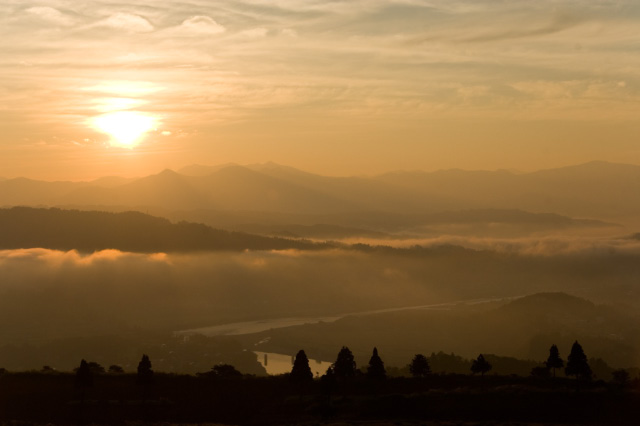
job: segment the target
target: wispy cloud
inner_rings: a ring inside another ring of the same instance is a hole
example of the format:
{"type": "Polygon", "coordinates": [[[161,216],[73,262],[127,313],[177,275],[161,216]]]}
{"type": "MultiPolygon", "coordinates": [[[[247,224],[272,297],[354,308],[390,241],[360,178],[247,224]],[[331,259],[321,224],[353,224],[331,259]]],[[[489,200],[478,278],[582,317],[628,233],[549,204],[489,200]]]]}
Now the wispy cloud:
{"type": "Polygon", "coordinates": [[[193,16],[183,21],[177,28],[177,32],[189,35],[199,36],[220,34],[226,31],[225,27],[216,22],[215,20],[208,16],[193,16]]]}
{"type": "Polygon", "coordinates": [[[549,23],[545,25],[528,28],[524,28],[500,29],[496,31],[488,32],[465,38],[464,36],[460,40],[464,42],[483,42],[508,40],[541,36],[557,33],[568,29],[584,21],[577,15],[561,15],[556,17],[549,23]]]}
{"type": "Polygon", "coordinates": [[[544,237],[508,238],[471,237],[461,236],[444,235],[431,238],[412,239],[392,241],[363,238],[354,238],[345,240],[346,243],[354,244],[358,243],[372,245],[389,246],[402,249],[410,249],[416,246],[428,248],[437,248],[445,246],[462,247],[467,249],[530,257],[579,256],[602,256],[631,255],[635,256],[640,254],[640,241],[632,239],[573,236],[550,236],[544,237]]]}
{"type": "Polygon", "coordinates": [[[28,13],[36,16],[42,19],[51,23],[60,25],[65,26],[73,25],[74,19],[70,16],[54,8],[46,6],[35,6],[24,10],[28,13]]]}
{"type": "Polygon", "coordinates": [[[94,24],[97,27],[107,27],[132,33],[141,33],[153,31],[154,29],[153,25],[146,19],[139,15],[120,12],[112,15],[94,24]]]}
{"type": "MultiPolygon", "coordinates": [[[[0,143],[16,146],[21,138],[55,133],[65,139],[101,138],[93,129],[77,126],[95,112],[93,94],[82,88],[110,84],[110,80],[126,80],[139,87],[162,86],[163,92],[145,94],[137,90],[116,94],[163,115],[176,128],[189,128],[192,135],[204,135],[214,126],[232,126],[241,122],[279,122],[278,130],[295,121],[299,129],[313,127],[328,129],[318,118],[343,120],[343,146],[366,126],[371,126],[372,140],[385,133],[381,128],[416,129],[435,120],[455,122],[477,120],[494,123],[494,134],[500,134],[504,120],[565,120],[610,123],[628,122],[635,117],[640,99],[640,58],[635,53],[639,39],[640,4],[629,0],[511,2],[450,0],[363,0],[347,1],[311,0],[169,1],[160,3],[144,0],[116,3],[105,0],[88,3],[58,0],[43,4],[11,0],[0,4],[0,71],[2,75],[1,105],[9,105],[19,119],[7,118],[11,126],[0,143]],[[73,115],[73,119],[61,117],[60,113],[73,115]]],[[[248,145],[256,136],[247,130],[232,137],[248,145]]],[[[192,147],[211,146],[204,136],[194,138],[192,147]]]]}

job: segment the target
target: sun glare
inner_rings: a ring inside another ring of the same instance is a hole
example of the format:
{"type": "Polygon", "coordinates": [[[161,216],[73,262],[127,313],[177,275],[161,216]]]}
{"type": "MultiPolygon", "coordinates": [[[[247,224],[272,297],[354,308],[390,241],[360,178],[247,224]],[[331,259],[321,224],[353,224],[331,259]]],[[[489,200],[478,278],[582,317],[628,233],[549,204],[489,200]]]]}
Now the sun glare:
{"type": "Polygon", "coordinates": [[[154,118],[143,113],[131,111],[119,111],[102,115],[93,119],[93,126],[98,130],[111,136],[112,140],[110,141],[111,145],[131,149],[135,147],[143,136],[146,133],[154,128],[155,120],[154,118]]]}

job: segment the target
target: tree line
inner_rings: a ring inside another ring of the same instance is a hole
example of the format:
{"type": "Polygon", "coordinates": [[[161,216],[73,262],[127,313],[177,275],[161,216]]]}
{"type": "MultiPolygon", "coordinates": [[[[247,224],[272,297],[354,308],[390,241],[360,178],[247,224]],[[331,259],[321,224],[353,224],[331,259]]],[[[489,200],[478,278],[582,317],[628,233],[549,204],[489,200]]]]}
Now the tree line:
{"type": "MultiPolygon", "coordinates": [[[[549,350],[549,355],[543,365],[532,369],[531,375],[537,377],[548,377],[552,374],[555,379],[557,369],[564,368],[565,376],[572,376],[579,380],[588,381],[594,377],[586,355],[579,342],[575,341],[567,358],[566,367],[557,347],[554,343],[549,350]]],[[[329,368],[322,378],[324,380],[346,380],[357,376],[362,373],[357,369],[353,354],[349,348],[345,346],[339,352],[335,361],[329,368]]],[[[312,381],[313,377],[309,364],[309,360],[304,350],[300,350],[296,355],[290,375],[291,380],[298,382],[312,381]]],[[[373,352],[363,376],[369,379],[378,380],[385,379],[387,375],[384,363],[378,354],[378,350],[374,347],[373,352]]],[[[425,378],[432,373],[430,364],[426,356],[422,354],[416,354],[409,365],[409,370],[413,378],[425,378]]],[[[482,376],[492,370],[492,364],[486,360],[484,354],[480,354],[473,361],[470,369],[472,374],[478,374],[482,376]]],[[[626,370],[622,369],[613,372],[614,381],[626,382],[630,379],[629,374],[626,370]]]]}
{"type": "Polygon", "coordinates": [[[630,381],[625,371],[611,383],[593,379],[590,363],[580,344],[575,342],[570,353],[565,356],[552,344],[547,360],[539,366],[547,370],[546,378],[488,374],[500,368],[492,366],[494,355],[480,354],[471,362],[465,363],[468,374],[439,374],[438,357],[415,354],[406,368],[412,377],[397,377],[397,371],[385,365],[384,354],[373,348],[367,364],[357,365],[353,352],[346,345],[340,349],[335,360],[321,377],[314,377],[305,350],[298,350],[289,373],[268,377],[244,375],[230,364],[218,364],[206,372],[193,375],[154,371],[151,356],[142,355],[134,372],[128,372],[116,364],[106,368],[97,363],[83,359],[73,373],[50,374],[55,371],[0,374],[0,423],[20,420],[40,424],[51,422],[63,424],[123,424],[130,421],[181,423],[263,424],[312,424],[320,420],[379,419],[441,420],[462,422],[482,420],[550,424],[561,418],[607,425],[613,419],[626,421],[618,424],[636,424],[640,414],[640,393],[632,391],[640,386],[640,380],[630,381]],[[575,379],[553,378],[560,368],[575,379]]]}
{"type": "MultiPolygon", "coordinates": [[[[353,353],[347,346],[343,346],[338,353],[336,359],[319,380],[327,386],[357,378],[364,378],[374,381],[384,381],[388,376],[384,361],[381,358],[375,346],[368,363],[364,369],[358,369],[353,353]]],[[[539,378],[556,378],[556,370],[564,368],[565,376],[574,377],[579,381],[587,382],[593,379],[593,374],[587,357],[580,343],[575,341],[565,362],[555,344],[550,347],[548,358],[540,365],[531,369],[531,376],[539,378]]],[[[98,363],[83,360],[75,370],[77,386],[82,392],[93,385],[93,376],[97,374],[121,374],[125,372],[119,365],[111,365],[107,370],[98,363]]],[[[291,372],[288,375],[290,381],[297,384],[304,384],[314,381],[314,376],[309,364],[309,360],[304,350],[299,350],[294,358],[291,372]]],[[[149,355],[144,354],[138,364],[136,376],[138,385],[147,390],[154,384],[154,373],[149,355]]],[[[424,354],[415,354],[407,368],[414,379],[425,379],[433,374],[429,360],[424,354]]],[[[230,364],[221,364],[213,367],[209,372],[197,373],[198,377],[220,378],[225,379],[241,378],[243,374],[230,364]]],[[[474,375],[478,374],[482,377],[494,367],[486,359],[484,354],[479,354],[471,363],[470,372],[474,375]]],[[[613,382],[624,386],[631,380],[628,370],[620,369],[613,372],[613,382]]],[[[42,372],[55,371],[49,367],[44,366],[42,372]]]]}

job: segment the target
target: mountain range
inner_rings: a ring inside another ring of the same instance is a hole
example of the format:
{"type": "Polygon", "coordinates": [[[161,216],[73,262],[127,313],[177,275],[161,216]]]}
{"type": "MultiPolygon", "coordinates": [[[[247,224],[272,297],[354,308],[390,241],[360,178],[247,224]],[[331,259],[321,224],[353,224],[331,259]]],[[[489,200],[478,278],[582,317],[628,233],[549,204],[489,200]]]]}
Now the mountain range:
{"type": "Polygon", "coordinates": [[[508,171],[477,171],[447,170],[432,172],[393,172],[371,177],[337,177],[323,176],[272,163],[243,166],[232,164],[211,167],[194,165],[175,171],[170,170],[137,179],[106,177],[88,182],[47,182],[20,178],[0,180],[0,206],[47,206],[110,211],[139,210],[175,220],[199,221],[214,226],[268,233],[313,237],[317,230],[306,230],[290,226],[332,225],[334,234],[354,235],[354,229],[346,231],[335,227],[360,229],[362,234],[377,232],[420,234],[446,224],[529,224],[531,232],[572,227],[597,227],[608,226],[597,220],[635,225],[640,212],[640,166],[602,162],[593,162],[575,166],[519,174],[508,171]],[[560,216],[582,218],[574,222],[560,216]]]}

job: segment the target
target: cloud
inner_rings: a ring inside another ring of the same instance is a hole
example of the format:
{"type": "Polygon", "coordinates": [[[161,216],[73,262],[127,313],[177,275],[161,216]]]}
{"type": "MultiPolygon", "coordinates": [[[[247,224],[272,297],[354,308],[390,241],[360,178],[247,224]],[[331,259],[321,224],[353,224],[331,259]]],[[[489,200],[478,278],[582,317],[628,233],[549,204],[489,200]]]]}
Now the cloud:
{"type": "Polygon", "coordinates": [[[58,25],[64,26],[68,26],[73,25],[74,21],[70,16],[54,8],[46,6],[38,6],[34,7],[31,7],[26,10],[27,13],[34,15],[42,19],[58,25]]]}
{"type": "Polygon", "coordinates": [[[120,80],[109,80],[107,81],[101,81],[94,85],[81,87],[80,90],[92,93],[119,95],[125,94],[139,96],[148,95],[163,90],[163,87],[155,83],[146,81],[120,80]]]}
{"type": "MultiPolygon", "coordinates": [[[[581,140],[581,160],[611,152],[610,160],[629,158],[628,146],[636,128],[640,61],[637,54],[638,6],[628,1],[618,8],[613,2],[542,1],[534,2],[379,0],[329,1],[264,0],[165,2],[138,0],[129,3],[54,1],[25,6],[16,0],[0,4],[0,48],[5,69],[0,99],[7,126],[0,142],[4,148],[18,149],[22,138],[43,139],[54,133],[69,140],[100,137],[80,124],[95,111],[95,94],[80,88],[107,84],[110,77],[130,79],[132,87],[146,80],[166,89],[162,93],[114,92],[113,97],[136,98],[165,115],[175,128],[190,128],[182,158],[162,157],[165,163],[193,161],[199,150],[228,159],[234,156],[251,161],[261,155],[275,155],[287,162],[306,161],[301,153],[286,148],[309,133],[308,146],[317,150],[330,138],[344,159],[358,154],[354,137],[370,140],[370,146],[359,164],[349,163],[364,173],[408,164],[399,153],[408,150],[423,131],[430,134],[428,147],[453,153],[451,145],[468,147],[470,155],[413,156],[410,167],[431,168],[474,165],[485,169],[485,158],[493,161],[488,167],[536,168],[522,152],[535,150],[529,140],[513,142],[528,149],[501,150],[496,144],[519,137],[532,139],[534,131],[516,131],[516,121],[582,122],[586,126],[566,125],[573,133],[569,136],[540,123],[544,139],[581,140]],[[600,79],[626,82],[626,89],[592,97],[593,91],[578,91],[555,108],[537,100],[520,82],[544,82],[594,81],[600,79]],[[252,160],[238,148],[255,141],[254,127],[237,123],[269,123],[260,137],[275,143],[268,154],[251,149],[252,160]],[[208,140],[212,133],[240,142],[219,153],[208,140]],[[410,135],[394,155],[387,155],[391,140],[401,132],[410,135]],[[484,143],[477,143],[478,132],[471,130],[476,122],[482,122],[484,143]],[[596,141],[608,138],[615,141],[605,147],[596,141]],[[462,89],[440,90],[458,83],[462,89]]],[[[3,174],[24,175],[32,162],[17,151],[0,159],[3,174]]],[[[41,156],[40,176],[75,178],[68,167],[54,175],[55,162],[41,156]]],[[[99,174],[118,168],[96,157],[91,164],[102,164],[99,174]]],[[[553,159],[555,165],[579,161],[565,153],[553,159]]]]}
{"type": "Polygon", "coordinates": [[[42,268],[46,270],[58,270],[70,267],[75,268],[79,267],[86,268],[95,267],[99,265],[107,265],[122,262],[139,262],[143,264],[146,262],[167,262],[166,255],[162,253],[149,255],[145,254],[128,253],[117,250],[104,250],[89,254],[82,254],[74,250],[64,252],[60,251],[38,248],[31,249],[0,250],[0,266],[7,268],[17,265],[29,264],[33,267],[35,273],[42,268]]]}
{"type": "Polygon", "coordinates": [[[409,249],[416,246],[427,248],[436,248],[446,246],[452,246],[465,248],[473,250],[486,251],[512,255],[527,256],[536,256],[551,257],[555,256],[629,254],[640,255],[640,241],[632,239],[567,236],[550,236],[539,238],[535,237],[513,238],[499,238],[444,235],[432,238],[421,238],[397,240],[383,240],[368,238],[350,238],[341,241],[348,244],[365,244],[375,246],[386,246],[403,249],[409,249]]]}
{"type": "Polygon", "coordinates": [[[269,31],[265,28],[253,28],[248,30],[247,30],[240,33],[239,36],[243,38],[250,39],[260,39],[266,37],[269,31]]]}
{"type": "Polygon", "coordinates": [[[537,27],[529,28],[522,28],[494,31],[458,39],[463,42],[487,42],[507,40],[541,36],[557,33],[568,29],[575,26],[585,21],[579,17],[574,15],[562,15],[557,17],[549,24],[537,27]]]}
{"type": "Polygon", "coordinates": [[[556,34],[572,29],[595,19],[584,13],[574,10],[556,14],[551,17],[536,8],[524,7],[518,10],[496,10],[491,13],[491,9],[481,7],[471,14],[458,12],[453,15],[453,27],[448,27],[436,24],[429,26],[427,31],[422,30],[422,34],[405,34],[405,37],[397,37],[407,45],[422,45],[430,43],[486,43],[524,39],[530,42],[543,42],[545,36],[556,34]]]}
{"type": "Polygon", "coordinates": [[[198,15],[197,16],[193,16],[183,21],[177,29],[179,32],[196,35],[217,35],[225,32],[226,28],[208,16],[198,15]]]}
{"type": "Polygon", "coordinates": [[[288,29],[285,29],[281,30],[281,34],[284,36],[292,38],[297,38],[298,36],[298,34],[296,30],[287,28],[288,29]]]}
{"type": "Polygon", "coordinates": [[[98,22],[95,26],[101,26],[121,30],[132,33],[144,33],[154,31],[154,26],[145,18],[138,15],[120,12],[112,15],[98,22]]]}

